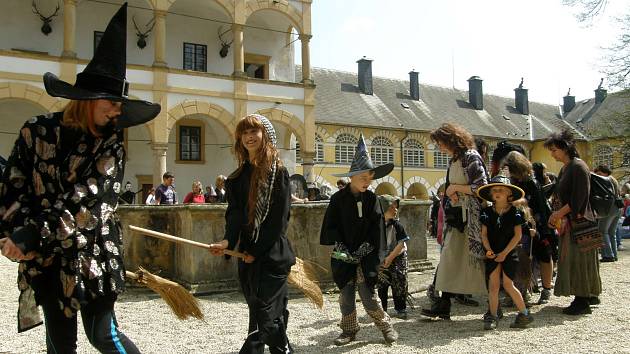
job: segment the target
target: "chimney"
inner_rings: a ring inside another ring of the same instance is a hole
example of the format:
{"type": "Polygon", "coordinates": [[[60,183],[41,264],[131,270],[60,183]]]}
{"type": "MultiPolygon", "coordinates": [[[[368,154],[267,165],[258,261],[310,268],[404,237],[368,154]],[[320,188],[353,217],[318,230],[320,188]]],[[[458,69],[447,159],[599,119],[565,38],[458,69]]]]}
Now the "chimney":
{"type": "Polygon", "coordinates": [[[602,89],[603,81],[604,80],[602,77],[600,83],[598,87],[595,91],[595,104],[598,104],[603,102],[607,96],[607,90],[603,88],[602,89]]]}
{"type": "Polygon", "coordinates": [[[358,85],[361,92],[365,94],[371,95],[373,94],[372,73],[372,59],[367,59],[364,55],[360,60],[357,61],[358,65],[358,85]]]}
{"type": "Polygon", "coordinates": [[[418,72],[412,69],[413,70],[409,72],[410,90],[410,96],[411,96],[413,100],[419,100],[420,96],[419,85],[418,72]]]}
{"type": "Polygon", "coordinates": [[[515,107],[517,111],[521,114],[525,115],[529,115],[528,94],[528,89],[523,88],[523,78],[521,78],[521,81],[518,87],[514,89],[515,93],[515,107]]]}
{"type": "Polygon", "coordinates": [[[563,113],[565,114],[570,112],[575,106],[575,96],[571,96],[570,93],[570,87],[568,92],[566,96],[563,97],[563,113]]]}
{"type": "Polygon", "coordinates": [[[467,80],[469,83],[469,102],[473,107],[474,109],[479,110],[483,110],[483,98],[482,79],[478,76],[472,76],[467,80]]]}

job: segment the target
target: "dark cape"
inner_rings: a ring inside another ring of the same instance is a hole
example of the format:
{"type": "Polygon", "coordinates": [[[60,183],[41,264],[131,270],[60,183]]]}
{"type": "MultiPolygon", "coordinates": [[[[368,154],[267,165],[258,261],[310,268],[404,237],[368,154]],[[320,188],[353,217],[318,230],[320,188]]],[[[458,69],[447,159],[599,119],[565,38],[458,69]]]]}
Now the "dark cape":
{"type": "MultiPolygon", "coordinates": [[[[364,243],[370,244],[373,248],[370,253],[361,258],[360,263],[366,283],[371,286],[376,285],[379,265],[379,250],[381,235],[384,231],[385,225],[381,209],[373,192],[369,191],[364,192],[355,197],[351,191],[350,185],[347,186],[332,196],[324,217],[320,238],[320,245],[334,245],[341,242],[351,252],[355,251],[364,243]],[[359,217],[357,206],[358,199],[362,202],[362,218],[359,217]]],[[[355,278],[358,265],[331,258],[331,266],[333,278],[337,286],[341,289],[350,281],[355,278]]]]}

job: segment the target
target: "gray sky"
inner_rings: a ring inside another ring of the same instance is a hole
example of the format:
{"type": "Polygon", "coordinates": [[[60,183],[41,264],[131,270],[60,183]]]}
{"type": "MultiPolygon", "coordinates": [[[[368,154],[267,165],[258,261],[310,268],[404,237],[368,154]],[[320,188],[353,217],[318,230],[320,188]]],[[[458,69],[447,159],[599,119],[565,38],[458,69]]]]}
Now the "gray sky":
{"type": "Polygon", "coordinates": [[[629,4],[621,0],[609,0],[606,16],[599,19],[589,28],[577,23],[571,8],[562,5],[560,0],[314,0],[312,8],[311,66],[354,72],[358,69],[356,61],[363,56],[373,59],[373,76],[408,79],[408,73],[412,68],[419,72],[421,83],[467,90],[467,79],[474,74],[484,79],[484,93],[512,97],[521,77],[525,77],[525,87],[529,89],[530,100],[557,105],[570,87],[577,100],[593,97],[601,76],[597,67],[603,54],[599,47],[610,45],[618,34],[615,22],[610,20],[611,16],[620,16],[629,4]]]}

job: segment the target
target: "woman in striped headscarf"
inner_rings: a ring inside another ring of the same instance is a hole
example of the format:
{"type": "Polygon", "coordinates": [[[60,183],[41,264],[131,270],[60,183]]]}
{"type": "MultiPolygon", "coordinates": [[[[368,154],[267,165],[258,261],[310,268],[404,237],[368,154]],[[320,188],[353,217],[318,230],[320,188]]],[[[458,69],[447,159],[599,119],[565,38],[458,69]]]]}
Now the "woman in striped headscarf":
{"type": "Polygon", "coordinates": [[[234,249],[238,242],[239,251],[246,253],[247,257],[243,260],[239,260],[239,281],[249,308],[249,326],[247,338],[239,353],[262,353],[266,343],[272,353],[291,353],[292,349],[289,344],[286,334],[286,326],[288,319],[288,309],[287,278],[291,267],[295,262],[295,257],[286,236],[290,204],[290,186],[288,172],[279,159],[276,147],[276,134],[271,122],[264,116],[252,114],[245,117],[237,124],[234,149],[238,162],[238,167],[228,178],[226,182],[228,208],[226,212],[226,230],[224,239],[218,244],[213,245],[212,254],[221,255],[224,249],[234,249]]]}

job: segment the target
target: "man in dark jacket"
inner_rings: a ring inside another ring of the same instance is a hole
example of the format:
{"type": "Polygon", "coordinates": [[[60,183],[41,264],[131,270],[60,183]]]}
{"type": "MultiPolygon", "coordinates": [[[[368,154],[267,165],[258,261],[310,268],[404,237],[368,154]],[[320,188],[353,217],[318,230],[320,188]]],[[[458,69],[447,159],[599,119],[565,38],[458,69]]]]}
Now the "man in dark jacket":
{"type": "Polygon", "coordinates": [[[340,324],[342,332],[335,341],[335,345],[344,345],[354,340],[359,328],[356,314],[355,299],[355,288],[357,288],[365,310],[382,332],[387,343],[392,343],[397,340],[398,335],[391,325],[389,316],[383,311],[375,290],[380,262],[378,253],[381,233],[384,232],[384,221],[374,193],[368,190],[371,180],[386,176],[393,168],[393,164],[374,167],[366,149],[365,143],[361,135],[350,170],[347,174],[335,175],[339,177],[350,177],[351,183],[332,196],[324,218],[320,240],[321,245],[335,245],[331,258],[331,267],[334,280],[340,291],[339,303],[342,316],[340,324]]]}

